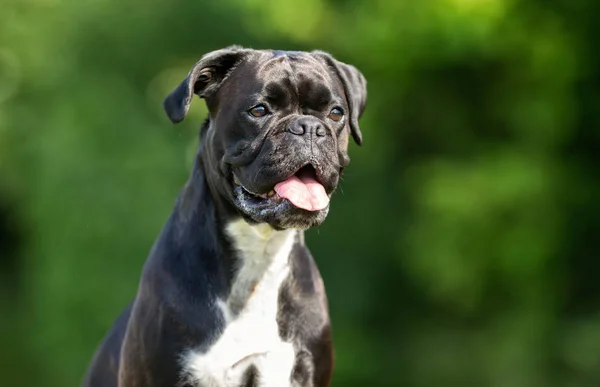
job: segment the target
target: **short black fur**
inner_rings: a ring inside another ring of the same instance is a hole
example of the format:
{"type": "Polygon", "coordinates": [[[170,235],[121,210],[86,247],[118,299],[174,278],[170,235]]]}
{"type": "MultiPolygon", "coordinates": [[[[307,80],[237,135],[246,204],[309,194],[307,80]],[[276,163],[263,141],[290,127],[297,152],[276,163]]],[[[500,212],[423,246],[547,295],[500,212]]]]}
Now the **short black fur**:
{"type": "MultiPolygon", "coordinates": [[[[241,218],[250,223],[267,223],[276,229],[305,229],[323,222],[328,209],[311,212],[297,208],[285,199],[277,202],[264,201],[258,196],[307,165],[330,196],[335,191],[342,171],[348,165],[347,146],[350,133],[359,144],[363,139],[357,121],[364,108],[367,93],[364,78],[355,68],[336,61],[328,54],[245,49],[236,46],[206,54],[190,71],[187,77],[165,100],[164,107],[173,123],[184,120],[194,93],[206,99],[210,116],[201,128],[201,144],[189,179],[179,195],[172,213],[155,243],[144,266],[137,295],[134,301],[117,320],[98,350],[83,383],[84,387],[143,387],[194,386],[182,366],[182,355],[188,350],[207,351],[223,330],[227,321],[211,307],[217,299],[226,299],[231,289],[239,257],[225,231],[226,225],[241,218]],[[269,117],[257,119],[246,113],[256,103],[265,103],[271,111],[269,117]],[[339,106],[349,117],[337,123],[328,119],[329,110],[339,106]],[[304,125],[301,132],[293,125],[304,125]]],[[[277,320],[280,338],[293,344],[296,354],[289,385],[322,387],[329,386],[333,367],[333,349],[325,288],[317,267],[304,242],[302,231],[298,231],[289,259],[291,272],[279,291],[277,320]]],[[[243,385],[249,387],[259,385],[260,371],[251,365],[246,371],[243,385]]]]}

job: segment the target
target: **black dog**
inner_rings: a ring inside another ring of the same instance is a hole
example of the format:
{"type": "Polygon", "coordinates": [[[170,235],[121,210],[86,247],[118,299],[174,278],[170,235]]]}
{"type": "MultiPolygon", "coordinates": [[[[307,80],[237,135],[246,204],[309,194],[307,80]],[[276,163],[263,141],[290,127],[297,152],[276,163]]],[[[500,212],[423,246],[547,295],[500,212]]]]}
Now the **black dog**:
{"type": "Polygon", "coordinates": [[[322,223],[328,212],[330,196],[337,187],[341,173],[348,164],[347,147],[350,133],[359,145],[362,140],[358,122],[366,103],[366,81],[354,67],[338,62],[325,52],[292,52],[246,49],[235,46],[207,54],[193,67],[187,77],[165,100],[164,108],[174,123],[184,120],[194,93],[205,99],[209,110],[209,117],[201,129],[201,144],[190,178],[180,194],[172,214],[152,249],[144,268],[138,292],[134,302],[118,319],[96,354],[84,382],[85,387],[172,387],[176,386],[239,387],[329,386],[333,367],[333,351],[326,295],[319,271],[304,243],[303,230],[322,223]]]}

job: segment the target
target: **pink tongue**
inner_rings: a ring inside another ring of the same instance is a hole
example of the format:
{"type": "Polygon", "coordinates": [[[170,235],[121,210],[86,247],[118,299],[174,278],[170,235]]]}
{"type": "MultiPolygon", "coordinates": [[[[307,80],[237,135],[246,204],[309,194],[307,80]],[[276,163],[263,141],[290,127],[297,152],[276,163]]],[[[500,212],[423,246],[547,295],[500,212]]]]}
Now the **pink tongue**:
{"type": "Polygon", "coordinates": [[[310,211],[315,211],[325,209],[329,203],[329,199],[323,186],[317,182],[310,172],[301,172],[297,176],[293,176],[275,185],[274,189],[280,197],[288,199],[294,206],[310,211]]]}

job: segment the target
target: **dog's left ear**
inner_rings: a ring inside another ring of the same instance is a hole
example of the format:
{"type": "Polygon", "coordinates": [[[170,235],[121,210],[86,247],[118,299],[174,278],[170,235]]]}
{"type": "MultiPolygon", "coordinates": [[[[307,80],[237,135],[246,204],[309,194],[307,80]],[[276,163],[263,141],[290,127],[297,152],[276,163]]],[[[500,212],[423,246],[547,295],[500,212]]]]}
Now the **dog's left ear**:
{"type": "Polygon", "coordinates": [[[167,96],[163,103],[163,106],[167,115],[173,123],[180,123],[185,117],[189,109],[194,93],[203,98],[207,98],[217,91],[219,87],[225,78],[240,61],[252,51],[238,46],[232,46],[205,54],[192,68],[185,79],[167,96]]]}
{"type": "Polygon", "coordinates": [[[338,61],[329,54],[322,51],[313,51],[313,54],[324,61],[334,72],[342,82],[349,107],[349,121],[352,136],[358,145],[362,145],[362,134],[359,127],[358,121],[363,113],[366,106],[367,94],[366,80],[362,73],[353,66],[338,61]]]}

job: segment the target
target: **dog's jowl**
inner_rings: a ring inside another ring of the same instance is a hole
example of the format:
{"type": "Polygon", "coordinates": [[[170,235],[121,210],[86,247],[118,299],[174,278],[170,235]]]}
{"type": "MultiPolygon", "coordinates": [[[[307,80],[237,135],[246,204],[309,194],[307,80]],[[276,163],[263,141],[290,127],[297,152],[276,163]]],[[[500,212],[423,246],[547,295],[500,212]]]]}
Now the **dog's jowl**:
{"type": "Polygon", "coordinates": [[[324,221],[328,213],[330,199],[349,160],[347,149],[350,136],[360,145],[363,139],[357,122],[366,104],[366,81],[355,67],[340,62],[323,52],[294,52],[247,49],[235,46],[206,54],[164,101],[165,112],[173,122],[183,121],[195,94],[205,99],[210,115],[201,128],[201,141],[190,177],[177,199],[173,211],[151,251],[143,270],[137,295],[132,303],[117,320],[97,351],[84,381],[84,387],[242,387],[329,386],[333,368],[333,350],[327,301],[323,282],[316,265],[304,242],[303,231],[324,221]]]}

